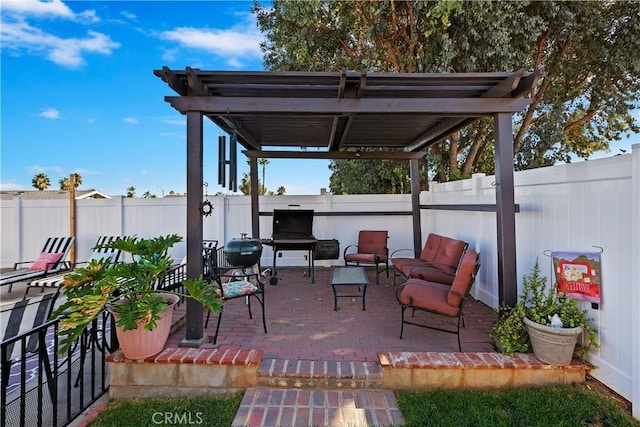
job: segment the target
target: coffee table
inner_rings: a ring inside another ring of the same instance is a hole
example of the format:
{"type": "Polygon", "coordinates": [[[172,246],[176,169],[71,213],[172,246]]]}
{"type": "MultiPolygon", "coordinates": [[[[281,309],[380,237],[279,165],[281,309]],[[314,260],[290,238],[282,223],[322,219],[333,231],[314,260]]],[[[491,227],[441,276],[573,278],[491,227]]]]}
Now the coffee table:
{"type": "Polygon", "coordinates": [[[337,299],[339,297],[362,297],[362,307],[363,311],[366,310],[365,305],[365,299],[367,286],[369,281],[364,267],[354,266],[349,267],[332,267],[330,282],[333,290],[334,298],[334,310],[338,312],[337,299]],[[360,292],[357,294],[348,294],[337,295],[337,286],[357,286],[360,292]]]}

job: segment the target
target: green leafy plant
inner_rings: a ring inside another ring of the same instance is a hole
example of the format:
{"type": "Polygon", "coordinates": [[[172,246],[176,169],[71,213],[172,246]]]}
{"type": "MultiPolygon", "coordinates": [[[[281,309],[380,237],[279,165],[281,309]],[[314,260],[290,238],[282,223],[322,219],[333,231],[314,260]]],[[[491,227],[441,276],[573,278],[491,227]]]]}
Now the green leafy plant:
{"type": "Polygon", "coordinates": [[[505,354],[512,355],[516,352],[526,352],[529,348],[529,342],[527,329],[523,321],[524,316],[542,325],[550,325],[550,318],[556,314],[561,318],[564,328],[582,327],[585,334],[584,344],[579,348],[579,357],[584,361],[591,347],[598,348],[597,334],[590,321],[587,310],[580,309],[576,300],[568,297],[565,293],[558,293],[554,286],[547,286],[547,278],[540,273],[539,261],[537,259],[529,275],[523,276],[523,290],[515,307],[502,305],[497,309],[498,319],[490,334],[499,344],[505,354]]]}
{"type": "Polygon", "coordinates": [[[173,260],[167,253],[169,248],[183,239],[176,234],[146,239],[130,236],[95,247],[98,248],[114,248],[130,254],[130,259],[122,263],[112,264],[109,259],[91,260],[86,267],[78,268],[66,276],[62,283],[66,300],[52,314],[52,319],[61,316],[58,334],[61,338],[59,354],[65,354],[82,333],[103,310],[108,308],[117,314],[117,325],[122,327],[125,331],[142,327],[147,330],[155,329],[161,313],[165,310],[168,303],[161,293],[170,293],[194,298],[215,313],[222,311],[223,303],[212,286],[206,283],[201,275],[198,279],[190,279],[182,282],[190,294],[184,294],[155,289],[157,285],[173,264],[173,260]]]}

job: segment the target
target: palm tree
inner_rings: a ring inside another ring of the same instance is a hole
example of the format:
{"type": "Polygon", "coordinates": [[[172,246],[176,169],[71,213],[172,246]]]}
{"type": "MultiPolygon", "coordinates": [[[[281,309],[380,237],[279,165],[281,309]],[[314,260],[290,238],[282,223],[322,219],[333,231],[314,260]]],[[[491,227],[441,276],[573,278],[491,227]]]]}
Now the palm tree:
{"type": "Polygon", "coordinates": [[[261,165],[262,167],[262,184],[264,187],[264,188],[266,192],[266,182],[265,178],[266,166],[267,165],[269,164],[269,160],[264,158],[259,158],[257,161],[258,165],[261,165]]]}
{"type": "MultiPolygon", "coordinates": [[[[70,188],[70,177],[66,177],[59,180],[60,190],[64,191],[68,191],[70,188]]],[[[82,182],[82,178],[79,174],[75,173],[74,172],[75,178],[75,188],[76,188],[80,186],[82,182]]]]}
{"type": "Polygon", "coordinates": [[[38,190],[38,191],[42,191],[46,189],[50,186],[50,180],[48,176],[44,173],[40,173],[36,175],[35,175],[33,179],[32,180],[32,186],[38,190]]]}
{"type": "Polygon", "coordinates": [[[142,198],[157,198],[157,196],[149,191],[146,191],[142,196],[142,198]]]}
{"type": "Polygon", "coordinates": [[[129,187],[128,187],[126,191],[127,191],[126,196],[128,198],[134,198],[135,196],[135,187],[131,186],[129,187]]]}

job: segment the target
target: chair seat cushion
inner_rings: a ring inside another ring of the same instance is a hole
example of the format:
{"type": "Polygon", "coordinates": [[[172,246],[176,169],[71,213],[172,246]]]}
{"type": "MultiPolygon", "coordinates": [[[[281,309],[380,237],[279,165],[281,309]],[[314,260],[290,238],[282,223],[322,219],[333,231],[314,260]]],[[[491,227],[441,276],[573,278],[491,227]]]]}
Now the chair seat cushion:
{"type": "MultiPolygon", "coordinates": [[[[349,262],[375,263],[375,254],[359,253],[353,253],[345,255],[345,260],[349,262]]],[[[385,256],[378,256],[379,262],[384,262],[387,257],[385,256]]]]}
{"type": "Polygon", "coordinates": [[[398,301],[402,304],[414,307],[433,311],[454,317],[458,315],[459,311],[459,307],[455,307],[448,304],[447,299],[449,292],[449,287],[441,284],[428,282],[423,281],[419,279],[409,279],[403,286],[398,295],[398,301]]]}
{"type": "Polygon", "coordinates": [[[413,278],[418,278],[426,281],[440,283],[448,285],[451,285],[455,277],[456,269],[448,266],[434,266],[433,264],[425,263],[420,263],[415,265],[407,272],[402,271],[404,274],[413,278]]]}
{"type": "Polygon", "coordinates": [[[231,281],[222,283],[223,289],[223,293],[225,298],[232,298],[257,293],[260,289],[257,285],[245,280],[235,280],[231,281]]]}

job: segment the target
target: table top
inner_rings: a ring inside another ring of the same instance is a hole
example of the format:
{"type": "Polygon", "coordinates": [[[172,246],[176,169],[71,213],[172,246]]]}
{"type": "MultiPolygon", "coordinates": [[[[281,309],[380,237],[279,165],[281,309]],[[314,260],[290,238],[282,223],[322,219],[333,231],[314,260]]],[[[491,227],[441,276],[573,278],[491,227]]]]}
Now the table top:
{"type": "Polygon", "coordinates": [[[364,267],[356,266],[351,266],[349,267],[333,267],[331,272],[330,285],[367,285],[369,281],[364,267]]]}

